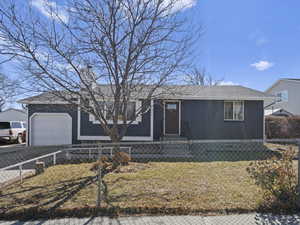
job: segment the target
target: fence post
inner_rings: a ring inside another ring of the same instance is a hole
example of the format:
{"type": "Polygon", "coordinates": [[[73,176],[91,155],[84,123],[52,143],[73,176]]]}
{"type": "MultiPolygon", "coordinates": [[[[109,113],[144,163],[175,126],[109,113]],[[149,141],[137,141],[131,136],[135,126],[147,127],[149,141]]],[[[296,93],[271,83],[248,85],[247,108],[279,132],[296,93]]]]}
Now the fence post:
{"type": "Polygon", "coordinates": [[[131,152],[132,148],[130,146],[129,149],[129,155],[131,159],[131,152]]]}
{"type": "Polygon", "coordinates": [[[53,165],[56,165],[56,154],[54,154],[53,157],[53,165]]]}
{"type": "MultiPolygon", "coordinates": [[[[102,177],[102,166],[100,162],[98,165],[97,173],[98,181],[97,199],[96,206],[98,209],[101,205],[101,199],[102,195],[101,197],[102,177]]],[[[100,146],[100,151],[98,150],[99,159],[100,159],[102,155],[102,150],[100,146]]]]}
{"type": "Polygon", "coordinates": [[[20,182],[22,183],[23,181],[23,176],[22,165],[19,166],[20,182]]]}
{"type": "Polygon", "coordinates": [[[70,160],[70,154],[68,148],[66,151],[66,159],[69,160],[70,160]]]}

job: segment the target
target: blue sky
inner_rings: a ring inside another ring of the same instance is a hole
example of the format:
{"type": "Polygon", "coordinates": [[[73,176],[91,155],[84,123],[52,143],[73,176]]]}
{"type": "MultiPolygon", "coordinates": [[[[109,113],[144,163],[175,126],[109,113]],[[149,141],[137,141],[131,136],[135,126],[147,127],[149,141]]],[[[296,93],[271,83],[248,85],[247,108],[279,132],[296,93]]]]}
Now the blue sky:
{"type": "MultiPolygon", "coordinates": [[[[182,11],[183,15],[193,18],[194,22],[203,26],[204,30],[204,34],[196,45],[197,55],[196,61],[199,67],[205,68],[211,75],[217,79],[223,78],[228,83],[239,84],[263,91],[279,78],[288,77],[293,77],[300,78],[300,0],[294,0],[226,0],[180,0],[183,2],[188,3],[191,7],[182,11]]],[[[11,76],[14,76],[14,71],[12,65],[6,65],[1,69],[11,76]]],[[[43,0],[32,0],[40,13],[46,17],[40,6],[43,0]]],[[[60,4],[63,1],[56,1],[60,4]]]]}
{"type": "Polygon", "coordinates": [[[199,41],[198,46],[199,66],[203,66],[214,76],[218,78],[223,78],[227,81],[243,85],[260,90],[264,90],[279,78],[288,77],[296,77],[300,79],[300,1],[296,0],[283,1],[279,0],[228,0],[224,1],[216,0],[198,0],[195,7],[185,11],[198,20],[203,25],[205,33],[199,41]]]}

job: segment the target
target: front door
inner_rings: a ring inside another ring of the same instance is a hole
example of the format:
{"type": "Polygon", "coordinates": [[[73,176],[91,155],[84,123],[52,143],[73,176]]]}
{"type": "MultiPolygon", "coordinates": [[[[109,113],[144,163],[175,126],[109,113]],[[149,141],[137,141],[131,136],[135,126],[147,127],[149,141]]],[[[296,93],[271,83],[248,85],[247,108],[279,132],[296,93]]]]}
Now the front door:
{"type": "Polygon", "coordinates": [[[179,135],[179,102],[165,102],[165,134],[168,135],[179,135]]]}

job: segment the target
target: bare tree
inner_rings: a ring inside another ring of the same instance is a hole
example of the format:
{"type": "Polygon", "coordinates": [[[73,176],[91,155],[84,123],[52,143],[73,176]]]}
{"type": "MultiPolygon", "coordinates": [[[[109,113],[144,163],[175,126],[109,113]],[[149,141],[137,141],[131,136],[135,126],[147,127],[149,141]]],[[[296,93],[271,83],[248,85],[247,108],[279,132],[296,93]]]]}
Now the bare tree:
{"type": "Polygon", "coordinates": [[[16,96],[18,92],[19,84],[16,80],[9,79],[7,76],[2,73],[0,73],[0,111],[2,111],[5,105],[6,104],[10,101],[12,101],[16,96]]]}
{"type": "Polygon", "coordinates": [[[150,106],[150,101],[164,92],[161,87],[166,84],[186,66],[192,43],[196,31],[187,26],[187,21],[177,8],[184,3],[180,0],[74,0],[67,2],[62,11],[57,4],[50,4],[47,0],[43,12],[48,18],[43,17],[35,11],[30,1],[21,1],[17,4],[12,0],[0,0],[0,53],[8,58],[17,59],[31,76],[36,91],[47,92],[73,106],[79,106],[81,110],[93,115],[113,142],[119,142],[125,134],[128,126],[141,114],[146,112],[150,106]],[[129,112],[133,106],[129,103],[135,100],[143,100],[142,106],[135,110],[134,116],[129,112]]]}
{"type": "Polygon", "coordinates": [[[215,86],[220,85],[223,80],[224,79],[215,80],[211,75],[207,73],[206,69],[201,69],[194,67],[184,78],[184,82],[187,84],[191,85],[210,86],[215,86]]]}

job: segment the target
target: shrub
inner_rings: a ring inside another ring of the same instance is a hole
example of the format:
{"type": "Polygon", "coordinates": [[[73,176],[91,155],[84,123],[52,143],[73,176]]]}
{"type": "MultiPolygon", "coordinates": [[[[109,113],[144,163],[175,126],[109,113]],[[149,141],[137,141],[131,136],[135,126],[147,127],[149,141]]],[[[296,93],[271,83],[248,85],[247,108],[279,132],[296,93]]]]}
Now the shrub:
{"type": "Polygon", "coordinates": [[[123,152],[119,152],[115,153],[115,154],[112,159],[113,162],[119,165],[128,165],[131,160],[130,156],[127,153],[123,152]]]}
{"type": "Polygon", "coordinates": [[[100,165],[104,170],[105,170],[109,168],[111,165],[110,161],[109,161],[108,157],[104,156],[102,156],[94,163],[93,164],[90,170],[93,171],[97,171],[100,165]]]}
{"type": "Polygon", "coordinates": [[[274,138],[300,138],[300,116],[287,117],[271,116],[267,116],[265,120],[265,126],[267,138],[271,139],[274,138]]]}
{"type": "Polygon", "coordinates": [[[296,172],[293,166],[293,159],[296,151],[291,148],[282,153],[281,157],[274,157],[271,159],[259,161],[252,162],[247,169],[250,175],[255,181],[256,184],[261,187],[264,192],[264,202],[265,206],[270,207],[277,207],[281,209],[287,209],[296,208],[297,198],[297,177],[296,172]]]}

